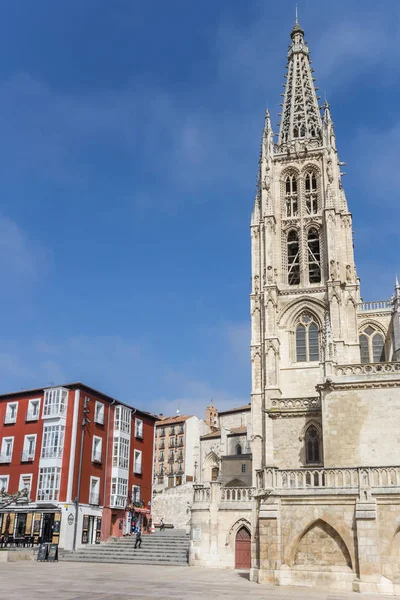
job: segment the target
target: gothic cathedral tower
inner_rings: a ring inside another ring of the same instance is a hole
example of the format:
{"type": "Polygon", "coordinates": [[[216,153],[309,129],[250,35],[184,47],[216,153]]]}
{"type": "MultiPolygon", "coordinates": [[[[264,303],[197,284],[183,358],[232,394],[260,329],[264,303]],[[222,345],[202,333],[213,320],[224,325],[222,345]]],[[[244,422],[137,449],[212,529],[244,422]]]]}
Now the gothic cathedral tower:
{"type": "Polygon", "coordinates": [[[251,221],[252,255],[251,332],[253,466],[255,470],[274,463],[274,439],[265,411],[271,407],[271,401],[283,398],[307,398],[316,396],[316,386],[329,376],[333,363],[360,363],[360,350],[357,328],[357,308],[360,301],[359,286],[354,260],[352,233],[352,222],[341,180],[341,168],[329,104],[319,107],[309,50],[302,30],[297,21],[292,31],[285,79],[279,136],[275,141],[268,110],[266,114],[261,148],[257,191],[251,221]]]}

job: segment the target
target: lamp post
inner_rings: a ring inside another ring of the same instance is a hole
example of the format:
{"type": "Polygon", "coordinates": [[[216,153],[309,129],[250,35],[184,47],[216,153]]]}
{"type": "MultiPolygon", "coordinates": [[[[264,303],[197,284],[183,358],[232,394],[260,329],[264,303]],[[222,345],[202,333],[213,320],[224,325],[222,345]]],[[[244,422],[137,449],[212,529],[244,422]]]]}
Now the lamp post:
{"type": "Polygon", "coordinates": [[[82,423],[81,424],[81,438],[80,453],[79,466],[78,477],[77,492],[74,503],[75,505],[75,519],[74,528],[73,547],[73,551],[77,550],[76,549],[77,531],[78,523],[79,497],[80,497],[81,481],[83,453],[84,438],[85,428],[86,424],[91,422],[86,415],[90,412],[87,406],[89,401],[89,397],[85,397],[84,402],[82,423]]]}

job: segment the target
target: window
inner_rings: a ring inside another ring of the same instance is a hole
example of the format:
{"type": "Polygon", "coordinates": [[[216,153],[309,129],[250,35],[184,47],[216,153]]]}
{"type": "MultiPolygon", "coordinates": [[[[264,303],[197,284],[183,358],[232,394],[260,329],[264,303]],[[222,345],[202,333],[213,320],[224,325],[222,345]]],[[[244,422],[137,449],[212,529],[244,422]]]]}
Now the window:
{"type": "Polygon", "coordinates": [[[39,501],[57,501],[59,497],[60,482],[61,468],[55,467],[48,467],[44,468],[39,468],[39,477],[37,499],[39,501]]]}
{"type": "Polygon", "coordinates": [[[8,491],[9,479],[9,475],[3,475],[1,476],[0,477],[0,492],[4,490],[5,493],[9,492],[8,491]]]}
{"type": "Polygon", "coordinates": [[[385,362],[386,358],[385,353],[385,343],[384,336],[369,324],[362,332],[359,338],[361,363],[381,362],[385,362]]]}
{"type": "Polygon", "coordinates": [[[17,419],[18,403],[16,402],[12,402],[14,403],[8,403],[7,406],[4,420],[4,424],[15,424],[17,419]]]}
{"type": "Polygon", "coordinates": [[[182,435],[180,438],[179,436],[178,445],[179,447],[183,447],[184,443],[184,439],[182,435]]]}
{"type": "Polygon", "coordinates": [[[311,228],[308,233],[308,258],[309,280],[310,283],[321,283],[321,274],[320,251],[320,247],[319,234],[316,228],[311,228]]]}
{"type": "Polygon", "coordinates": [[[217,467],[213,467],[211,471],[211,480],[214,481],[218,481],[219,472],[219,468],[217,467]]]}
{"type": "Polygon", "coordinates": [[[131,428],[131,410],[123,406],[120,405],[115,408],[114,427],[116,431],[120,431],[125,433],[130,434],[131,428]]]}
{"type": "Polygon", "coordinates": [[[128,480],[124,478],[117,477],[113,477],[111,487],[111,505],[121,508],[125,508],[127,502],[128,480]]]}
{"type": "Polygon", "coordinates": [[[306,460],[307,464],[320,463],[320,438],[318,430],[315,426],[311,425],[307,430],[305,437],[306,451],[306,460]]]}
{"type": "Polygon", "coordinates": [[[316,214],[318,211],[317,181],[315,173],[311,172],[308,172],[305,177],[305,190],[306,210],[307,214],[316,214]]]}
{"type": "Polygon", "coordinates": [[[160,468],[159,472],[161,476],[162,475],[164,474],[164,465],[162,464],[160,464],[160,468]]]}
{"type": "Polygon", "coordinates": [[[97,463],[102,463],[102,438],[98,437],[99,436],[95,436],[93,437],[92,448],[92,462],[97,463]]]}
{"type": "Polygon", "coordinates": [[[164,454],[162,451],[159,456],[159,461],[162,462],[164,461],[164,454]]]}
{"type": "Polygon", "coordinates": [[[40,398],[36,398],[38,399],[33,399],[29,400],[28,404],[28,408],[26,416],[26,421],[36,421],[39,419],[40,407],[40,398]]]}
{"type": "Polygon", "coordinates": [[[173,474],[174,473],[174,469],[173,464],[172,462],[170,465],[170,474],[173,474]]]}
{"type": "Polygon", "coordinates": [[[169,455],[169,460],[174,459],[174,450],[170,450],[169,455]]]}
{"type": "Polygon", "coordinates": [[[179,426],[179,434],[183,434],[184,432],[184,426],[183,424],[179,426]]]}
{"type": "Polygon", "coordinates": [[[96,401],[95,405],[95,409],[94,422],[98,424],[103,425],[104,423],[104,404],[100,402],[96,401]]]}
{"type": "Polygon", "coordinates": [[[164,437],[166,433],[165,427],[163,427],[162,429],[161,427],[160,433],[160,437],[164,437]]]}
{"type": "Polygon", "coordinates": [[[175,446],[175,438],[170,438],[169,445],[170,448],[174,448],[175,446]]]}
{"type": "Polygon", "coordinates": [[[136,418],[135,419],[135,437],[139,438],[143,438],[143,420],[136,418]]]}
{"type": "Polygon", "coordinates": [[[134,453],[134,473],[139,474],[143,473],[142,472],[142,452],[138,450],[135,450],[134,453]]]}
{"type": "Polygon", "coordinates": [[[12,437],[6,437],[8,438],[3,438],[2,442],[1,451],[0,462],[3,463],[11,463],[13,450],[13,446],[14,438],[12,437]]]}
{"type": "Polygon", "coordinates": [[[175,435],[175,428],[173,425],[170,429],[170,435],[173,436],[175,435]]]}
{"type": "Polygon", "coordinates": [[[133,485],[132,488],[132,503],[141,503],[141,485],[139,484],[137,485],[133,485]]]}
{"type": "Polygon", "coordinates": [[[28,474],[26,475],[22,475],[20,476],[19,487],[19,491],[26,489],[28,498],[30,497],[31,488],[32,482],[32,474],[28,474]]]}
{"type": "Polygon", "coordinates": [[[288,174],[285,180],[285,192],[286,214],[287,217],[294,217],[298,215],[298,206],[297,183],[296,174],[288,174]]]}
{"type": "Polygon", "coordinates": [[[288,281],[289,285],[298,285],[300,282],[300,262],[299,243],[297,231],[291,230],[288,235],[287,242],[288,273],[288,281]]]}
{"type": "Polygon", "coordinates": [[[129,458],[130,440],[123,438],[114,438],[113,453],[113,466],[124,469],[129,469],[129,458]]]}
{"type": "Polygon", "coordinates": [[[60,388],[56,389],[50,389],[45,391],[43,413],[43,417],[48,417],[61,416],[65,414],[67,403],[67,397],[68,391],[63,389],[60,388]]]}
{"type": "Polygon", "coordinates": [[[35,456],[36,440],[36,435],[25,435],[24,440],[23,451],[21,457],[21,461],[24,462],[33,461],[35,456]]]}
{"type": "Polygon", "coordinates": [[[318,327],[309,313],[304,313],[301,317],[300,322],[296,329],[296,362],[319,362],[319,331],[318,327]]]}
{"type": "Polygon", "coordinates": [[[90,477],[90,485],[89,500],[89,504],[90,504],[98,506],[100,503],[100,478],[96,477],[90,477]]]}
{"type": "Polygon", "coordinates": [[[64,431],[66,427],[59,425],[45,425],[43,431],[43,438],[42,445],[41,458],[61,458],[63,453],[64,431]]]}
{"type": "Polygon", "coordinates": [[[235,452],[236,450],[236,455],[241,455],[242,453],[242,448],[240,444],[237,444],[236,447],[235,452]]]}
{"type": "Polygon", "coordinates": [[[246,473],[246,464],[242,464],[241,467],[241,471],[242,473],[246,473]]]}

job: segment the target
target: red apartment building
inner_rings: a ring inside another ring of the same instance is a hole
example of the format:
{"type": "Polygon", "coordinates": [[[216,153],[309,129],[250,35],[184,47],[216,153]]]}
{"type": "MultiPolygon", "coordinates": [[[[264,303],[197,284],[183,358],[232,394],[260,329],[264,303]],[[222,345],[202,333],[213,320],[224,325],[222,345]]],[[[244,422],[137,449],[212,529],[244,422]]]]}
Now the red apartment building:
{"type": "Polygon", "coordinates": [[[0,510],[0,540],[25,540],[33,543],[47,542],[59,543],[61,548],[71,549],[130,532],[132,518],[143,523],[149,518],[152,494],[154,435],[156,418],[108,396],[81,383],[74,383],[43,389],[34,389],[0,395],[0,489],[9,494],[28,488],[28,503],[10,505],[0,510]]]}

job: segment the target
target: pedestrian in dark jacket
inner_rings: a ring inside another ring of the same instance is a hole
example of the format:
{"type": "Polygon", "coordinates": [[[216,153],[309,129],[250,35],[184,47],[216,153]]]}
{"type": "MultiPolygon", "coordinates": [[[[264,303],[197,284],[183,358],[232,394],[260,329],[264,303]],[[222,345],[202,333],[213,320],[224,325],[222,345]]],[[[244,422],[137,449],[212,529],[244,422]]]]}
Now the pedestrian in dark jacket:
{"type": "Polygon", "coordinates": [[[142,539],[142,535],[140,530],[139,528],[136,534],[136,539],[134,548],[136,549],[139,545],[139,548],[141,548],[142,539]]]}
{"type": "Polygon", "coordinates": [[[165,529],[165,525],[164,520],[165,519],[161,518],[160,525],[160,531],[163,531],[165,529]]]}

